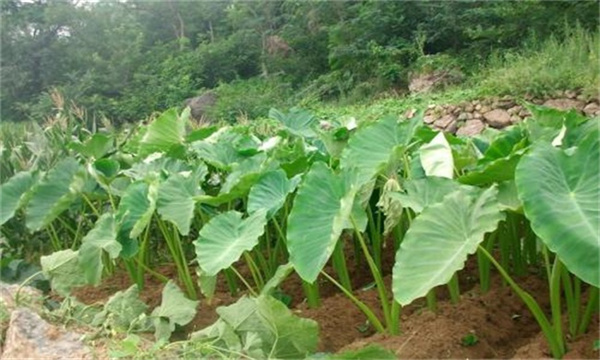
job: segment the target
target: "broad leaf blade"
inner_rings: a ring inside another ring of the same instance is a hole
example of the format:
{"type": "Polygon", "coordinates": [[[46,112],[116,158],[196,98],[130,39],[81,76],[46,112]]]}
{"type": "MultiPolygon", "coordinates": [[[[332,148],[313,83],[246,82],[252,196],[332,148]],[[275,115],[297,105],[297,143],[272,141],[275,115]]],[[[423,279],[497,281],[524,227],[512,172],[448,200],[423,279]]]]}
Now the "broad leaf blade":
{"type": "Polygon", "coordinates": [[[137,252],[137,241],[135,240],[148,225],[150,222],[155,209],[157,194],[156,185],[138,181],[129,185],[119,204],[116,216],[116,220],[120,224],[118,232],[118,241],[123,245],[123,252],[121,255],[127,258],[133,255],[137,252]]]}
{"type": "MultiPolygon", "coordinates": [[[[316,162],[306,176],[304,182],[300,187],[288,220],[287,243],[291,262],[298,273],[305,281],[314,282],[323,267],[331,255],[340,235],[345,228],[352,227],[350,217],[356,210],[358,204],[355,200],[357,191],[356,187],[350,185],[343,176],[337,175],[322,162],[316,162]]],[[[363,223],[359,219],[355,219],[358,224],[363,223]]]]}
{"type": "Polygon", "coordinates": [[[175,329],[175,325],[183,326],[192,321],[196,313],[196,308],[199,302],[187,299],[183,293],[172,280],[169,280],[163,289],[161,305],[153,310],[152,316],[155,317],[156,337],[158,339],[168,338],[175,329]]]}
{"type": "Polygon", "coordinates": [[[423,168],[427,176],[434,176],[452,179],[454,170],[454,162],[451,148],[443,132],[440,132],[428,143],[422,146],[419,151],[420,153],[420,160],[423,168]]]}
{"type": "Polygon", "coordinates": [[[179,173],[171,175],[167,180],[159,185],[158,192],[158,197],[156,207],[158,212],[164,220],[173,222],[177,227],[180,233],[184,235],[189,234],[191,222],[194,214],[195,204],[194,197],[201,194],[200,183],[201,179],[206,175],[207,171],[206,167],[203,167],[191,174],[186,175],[179,173]]]}
{"type": "Polygon", "coordinates": [[[235,211],[230,211],[219,215],[211,219],[200,231],[199,238],[195,241],[197,260],[200,266],[207,275],[215,275],[220,271],[230,266],[241,257],[244,251],[249,251],[257,245],[260,237],[264,232],[264,227],[266,224],[266,210],[262,209],[253,213],[242,221],[242,214],[235,211]]]}
{"type": "Polygon", "coordinates": [[[26,210],[27,219],[26,222],[28,228],[32,231],[36,231],[46,226],[67,209],[76,198],[83,188],[84,184],[84,179],[82,173],[82,168],[76,160],[71,158],[66,158],[58,163],[54,168],[50,170],[47,174],[33,190],[33,193],[26,210]]]}
{"type": "Polygon", "coordinates": [[[233,328],[234,332],[238,335],[245,347],[251,347],[248,340],[253,338],[252,344],[255,349],[255,355],[264,358],[289,359],[300,359],[315,351],[318,340],[318,324],[312,320],[297,317],[281,302],[269,296],[262,295],[256,298],[243,297],[235,304],[225,307],[218,308],[217,312],[223,321],[233,328]]]}
{"type": "Polygon", "coordinates": [[[550,249],[556,253],[569,270],[586,282],[598,287],[600,283],[599,273],[600,263],[600,210],[597,202],[600,197],[599,140],[599,133],[596,128],[571,154],[553,147],[546,143],[537,144],[520,162],[516,171],[516,182],[519,196],[523,204],[524,211],[534,231],[550,249]]]}
{"type": "Polygon", "coordinates": [[[300,178],[296,177],[291,180],[288,179],[286,173],[280,169],[279,170],[268,172],[262,175],[258,182],[251,188],[248,198],[248,205],[247,210],[250,214],[260,209],[268,209],[267,217],[271,219],[284,204],[288,194],[294,191],[299,182],[300,178]]]}
{"type": "Polygon", "coordinates": [[[104,266],[102,260],[102,256],[105,251],[111,259],[117,258],[121,252],[122,246],[117,240],[117,232],[115,220],[113,214],[103,214],[97,221],[94,227],[82,240],[82,244],[79,250],[79,262],[82,264],[87,282],[94,285],[98,285],[101,280],[102,273],[104,266]]]}
{"type": "Polygon", "coordinates": [[[240,154],[235,147],[234,144],[240,141],[242,135],[230,130],[232,128],[224,127],[209,137],[200,141],[196,141],[191,144],[193,150],[198,156],[201,159],[207,163],[221,170],[229,170],[231,165],[240,161],[247,157],[240,154]]]}
{"type": "Polygon", "coordinates": [[[496,196],[498,191],[493,187],[483,191],[464,189],[460,189],[446,196],[443,201],[428,207],[415,219],[407,233],[396,255],[396,261],[393,271],[393,291],[395,299],[402,305],[408,305],[414,300],[427,294],[429,290],[436,286],[448,283],[455,272],[463,268],[468,255],[475,252],[479,243],[484,240],[484,234],[496,229],[498,222],[502,220],[504,216],[501,212],[496,196]]]}
{"type": "Polygon", "coordinates": [[[140,147],[139,151],[141,156],[145,156],[154,152],[168,152],[172,146],[179,144],[183,144],[185,135],[185,125],[189,118],[190,111],[187,107],[179,117],[175,107],[166,111],[150,124],[148,125],[147,130],[140,143],[140,147]]]}
{"type": "Polygon", "coordinates": [[[22,196],[29,190],[34,183],[34,179],[30,171],[26,171],[24,172],[19,172],[12,177],[5,183],[0,186],[0,225],[4,224],[7,221],[12,218],[21,205],[22,196]]]}
{"type": "Polygon", "coordinates": [[[95,133],[84,143],[73,142],[69,144],[69,147],[77,152],[82,155],[89,158],[99,159],[103,157],[113,146],[113,137],[109,135],[100,133],[95,133]]]}
{"type": "Polygon", "coordinates": [[[108,322],[111,326],[116,327],[123,331],[127,331],[133,322],[141,315],[145,313],[148,307],[144,302],[139,299],[139,291],[137,285],[134,284],[126,290],[116,292],[106,303],[102,312],[98,313],[94,318],[92,325],[99,326],[107,323],[108,322]]]}
{"type": "Polygon", "coordinates": [[[390,198],[397,200],[405,208],[410,208],[417,213],[421,212],[426,208],[431,205],[441,202],[445,196],[457,190],[461,185],[450,179],[438,177],[428,177],[421,179],[409,180],[404,183],[404,192],[399,192],[390,194],[390,198]]]}
{"type": "Polygon", "coordinates": [[[66,250],[55,252],[47,256],[42,256],[40,259],[41,266],[44,274],[51,282],[52,289],[61,296],[67,296],[72,288],[86,284],[85,278],[80,266],[78,259],[78,252],[69,249],[66,250]]]}
{"type": "Polygon", "coordinates": [[[522,156],[525,148],[529,144],[522,127],[515,126],[495,135],[488,147],[487,146],[482,158],[478,161],[476,166],[469,172],[458,179],[461,183],[473,185],[483,185],[514,180],[514,171],[522,156]]]}
{"type": "Polygon", "coordinates": [[[317,122],[316,118],[309,112],[305,110],[295,108],[291,109],[289,113],[285,114],[276,109],[272,108],[269,112],[269,117],[279,121],[283,124],[287,131],[294,135],[307,138],[316,136],[315,132],[313,129],[317,122]]]}
{"type": "Polygon", "coordinates": [[[358,177],[358,184],[363,184],[384,170],[394,159],[398,149],[409,145],[417,128],[422,125],[421,120],[416,118],[412,120],[403,122],[398,124],[397,118],[391,116],[366,127],[358,130],[355,135],[351,137],[341,156],[340,163],[341,168],[350,169],[355,167],[358,177]]]}

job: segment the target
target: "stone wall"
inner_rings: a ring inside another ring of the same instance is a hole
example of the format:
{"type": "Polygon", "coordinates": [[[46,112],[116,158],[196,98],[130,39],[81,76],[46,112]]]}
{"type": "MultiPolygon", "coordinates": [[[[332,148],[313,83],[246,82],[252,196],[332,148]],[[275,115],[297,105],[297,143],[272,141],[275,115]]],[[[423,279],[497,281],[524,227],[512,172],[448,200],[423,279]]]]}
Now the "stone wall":
{"type": "MultiPolygon", "coordinates": [[[[525,97],[521,100],[508,96],[469,101],[454,105],[450,104],[442,105],[431,104],[424,113],[424,122],[436,129],[453,133],[460,136],[467,136],[479,134],[487,127],[502,128],[519,122],[530,115],[529,111],[519,103],[528,102],[564,110],[574,109],[582,114],[590,117],[595,116],[600,116],[600,110],[599,99],[588,97],[575,91],[568,90],[559,92],[550,97],[542,98],[525,97]]],[[[411,109],[404,115],[411,117],[415,110],[411,109]]]]}

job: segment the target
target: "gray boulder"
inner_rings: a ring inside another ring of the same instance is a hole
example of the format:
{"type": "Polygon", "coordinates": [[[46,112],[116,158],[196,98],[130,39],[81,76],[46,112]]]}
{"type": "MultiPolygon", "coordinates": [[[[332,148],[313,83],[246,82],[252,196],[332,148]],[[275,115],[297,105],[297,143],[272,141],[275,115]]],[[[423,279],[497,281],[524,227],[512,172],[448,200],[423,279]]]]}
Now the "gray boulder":
{"type": "Polygon", "coordinates": [[[582,111],[585,105],[585,103],[581,101],[567,98],[560,98],[558,99],[551,99],[544,102],[543,105],[549,107],[554,108],[560,110],[569,110],[574,109],[578,111],[582,111]]]}
{"type": "Polygon", "coordinates": [[[92,352],[84,345],[80,339],[81,336],[71,332],[67,332],[55,326],[49,324],[45,321],[36,313],[26,308],[19,308],[12,312],[8,329],[6,335],[3,352],[0,359],[63,359],[67,358],[88,359],[92,359],[92,352]]]}
{"type": "Polygon", "coordinates": [[[202,95],[196,97],[190,98],[185,101],[185,106],[189,106],[191,111],[191,115],[193,119],[202,122],[204,121],[209,122],[211,121],[207,118],[207,111],[215,104],[217,100],[217,96],[212,92],[207,92],[202,95]]]}
{"type": "Polygon", "coordinates": [[[464,125],[457,130],[456,135],[459,136],[472,136],[476,135],[480,133],[485,129],[485,125],[482,121],[474,119],[475,120],[467,120],[464,125]]]}
{"type": "Polygon", "coordinates": [[[430,92],[444,87],[448,85],[461,82],[463,78],[463,74],[458,71],[441,71],[440,70],[422,74],[413,74],[410,76],[409,91],[413,94],[430,92]]]}
{"type": "Polygon", "coordinates": [[[493,127],[498,128],[502,128],[511,125],[511,116],[506,110],[500,109],[493,109],[495,110],[488,111],[483,114],[483,116],[487,123],[493,127]]]}

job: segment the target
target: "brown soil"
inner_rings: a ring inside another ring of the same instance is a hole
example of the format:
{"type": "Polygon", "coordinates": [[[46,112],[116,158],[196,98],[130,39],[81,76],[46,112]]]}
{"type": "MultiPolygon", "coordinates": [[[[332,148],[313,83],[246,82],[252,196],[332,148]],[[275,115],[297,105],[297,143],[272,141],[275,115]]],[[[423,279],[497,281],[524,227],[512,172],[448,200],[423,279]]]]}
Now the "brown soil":
{"type": "MultiPolygon", "coordinates": [[[[401,336],[391,336],[376,334],[358,308],[329,282],[320,282],[321,308],[309,309],[305,301],[300,280],[294,273],[281,286],[283,292],[292,298],[291,308],[298,315],[316,320],[320,327],[320,341],[318,350],[324,352],[356,349],[375,343],[393,351],[398,358],[541,358],[550,357],[546,342],[536,322],[521,300],[496,275],[492,276],[492,286],[489,292],[482,294],[479,289],[476,262],[471,258],[460,275],[461,299],[458,304],[451,304],[445,287],[437,288],[438,308],[435,313],[427,309],[424,300],[419,300],[402,310],[401,321],[401,336]],[[463,345],[463,337],[471,334],[478,342],[471,346],[463,345]]],[[[217,291],[211,303],[201,299],[196,318],[176,335],[179,340],[187,334],[212,324],[218,317],[215,311],[217,307],[233,303],[236,299],[229,294],[223,280],[220,279],[217,291]]],[[[86,287],[75,290],[74,294],[85,303],[103,302],[117,291],[128,288],[131,283],[125,272],[119,272],[96,287],[86,287]]],[[[382,319],[377,292],[372,288],[365,290],[361,289],[373,281],[364,265],[356,266],[350,257],[348,263],[356,296],[372,308],[378,316],[382,319]]],[[[595,315],[588,334],[569,341],[567,358],[598,358],[600,354],[593,350],[593,341],[600,339],[598,315],[595,315]]],[[[548,310],[547,282],[535,274],[518,279],[518,283],[538,301],[544,310],[548,310]]],[[[140,297],[152,307],[159,305],[164,284],[149,275],[140,297]]],[[[384,280],[389,287],[392,257],[384,254],[384,280]]],[[[164,266],[156,270],[170,278],[176,278],[176,270],[171,266],[164,266]]],[[[334,276],[333,270],[328,266],[325,271],[334,276]]],[[[240,273],[246,273],[244,267],[240,265],[240,273]]]]}

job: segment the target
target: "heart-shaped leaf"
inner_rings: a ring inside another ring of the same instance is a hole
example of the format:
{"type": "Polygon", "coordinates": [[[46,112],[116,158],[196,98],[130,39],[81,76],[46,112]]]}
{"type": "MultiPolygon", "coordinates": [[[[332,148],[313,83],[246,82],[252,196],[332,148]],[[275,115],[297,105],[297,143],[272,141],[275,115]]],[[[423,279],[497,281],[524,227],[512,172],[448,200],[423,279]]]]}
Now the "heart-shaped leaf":
{"type": "Polygon", "coordinates": [[[600,197],[600,169],[599,132],[597,128],[576,148],[565,151],[553,147],[547,143],[539,143],[521,160],[516,171],[516,181],[519,197],[523,204],[524,211],[534,231],[550,249],[556,253],[568,269],[583,280],[597,287],[600,286],[600,209],[597,202],[600,197]]]}
{"type": "Polygon", "coordinates": [[[236,211],[231,211],[218,215],[213,218],[204,226],[200,232],[199,237],[195,242],[197,259],[198,263],[206,275],[215,275],[220,271],[229,267],[240,258],[244,251],[250,251],[258,244],[259,238],[264,232],[264,228],[266,224],[266,209],[260,209],[253,213],[245,219],[242,219],[242,214],[236,211]]]}
{"type": "Polygon", "coordinates": [[[102,257],[103,253],[107,253],[111,259],[117,258],[121,252],[122,246],[117,240],[117,232],[116,225],[113,214],[108,213],[101,216],[97,221],[94,227],[82,240],[82,244],[79,250],[79,262],[82,264],[87,282],[97,286],[100,282],[104,265],[102,261],[102,257]]]}
{"type": "Polygon", "coordinates": [[[14,216],[15,212],[22,206],[22,201],[23,195],[34,185],[34,178],[31,172],[27,171],[23,172],[19,172],[12,177],[5,183],[0,186],[0,225],[4,224],[7,221],[14,216]]]}
{"type": "Polygon", "coordinates": [[[32,196],[26,209],[27,220],[26,223],[28,228],[32,231],[36,231],[46,226],[55,219],[74,202],[84,186],[85,181],[83,169],[75,159],[71,158],[66,158],[58,163],[46,175],[32,190],[32,196]]]}
{"type": "Polygon", "coordinates": [[[307,282],[314,282],[332,253],[343,229],[352,228],[351,215],[361,231],[366,225],[366,216],[359,203],[355,201],[358,188],[355,181],[349,173],[336,174],[322,162],[316,162],[311,168],[300,187],[288,219],[287,242],[291,262],[299,275],[307,282]]]}
{"type": "Polygon", "coordinates": [[[484,234],[495,230],[498,224],[504,217],[497,200],[497,189],[493,187],[485,190],[461,188],[444,197],[443,201],[425,208],[421,214],[416,218],[407,232],[396,255],[396,260],[393,270],[393,291],[395,299],[402,305],[408,305],[414,300],[427,294],[433,287],[448,283],[455,272],[463,268],[468,255],[475,252],[479,244],[484,238],[484,234]]]}

